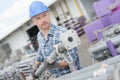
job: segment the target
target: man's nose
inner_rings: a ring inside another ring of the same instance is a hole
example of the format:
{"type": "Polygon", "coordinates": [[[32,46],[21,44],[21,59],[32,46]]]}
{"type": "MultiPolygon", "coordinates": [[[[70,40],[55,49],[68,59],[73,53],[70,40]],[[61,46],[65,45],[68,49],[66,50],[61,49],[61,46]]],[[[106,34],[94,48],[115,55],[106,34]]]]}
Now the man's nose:
{"type": "Polygon", "coordinates": [[[46,20],[43,18],[42,17],[41,22],[44,22],[46,20]]]}

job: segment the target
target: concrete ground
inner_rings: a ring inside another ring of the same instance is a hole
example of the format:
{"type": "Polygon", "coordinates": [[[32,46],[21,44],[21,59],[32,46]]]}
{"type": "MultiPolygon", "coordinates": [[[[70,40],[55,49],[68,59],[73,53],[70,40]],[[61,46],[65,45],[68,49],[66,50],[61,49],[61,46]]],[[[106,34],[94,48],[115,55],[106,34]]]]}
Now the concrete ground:
{"type": "Polygon", "coordinates": [[[81,43],[78,47],[78,51],[80,59],[81,66],[86,67],[92,65],[92,59],[89,54],[88,49],[92,43],[92,42],[89,41],[86,35],[87,34],[84,34],[80,36],[81,42],[81,43]]]}

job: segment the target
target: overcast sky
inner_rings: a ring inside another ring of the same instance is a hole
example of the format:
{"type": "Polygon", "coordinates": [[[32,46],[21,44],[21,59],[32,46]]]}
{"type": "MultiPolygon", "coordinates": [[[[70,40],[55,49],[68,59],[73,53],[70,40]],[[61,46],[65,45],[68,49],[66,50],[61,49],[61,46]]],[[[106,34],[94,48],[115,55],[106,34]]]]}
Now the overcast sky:
{"type": "MultiPolygon", "coordinates": [[[[29,6],[31,2],[36,1],[36,0],[0,0],[0,40],[2,39],[10,33],[16,29],[22,24],[30,19],[29,16],[28,9],[29,11],[29,6]]],[[[38,1],[42,1],[47,5],[51,5],[52,3],[56,1],[57,0],[37,0],[38,1]]]]}
{"type": "Polygon", "coordinates": [[[0,0],[0,7],[1,5],[0,10],[0,16],[2,12],[3,13],[7,8],[8,10],[8,6],[9,7],[16,1],[18,0],[0,0]]]}

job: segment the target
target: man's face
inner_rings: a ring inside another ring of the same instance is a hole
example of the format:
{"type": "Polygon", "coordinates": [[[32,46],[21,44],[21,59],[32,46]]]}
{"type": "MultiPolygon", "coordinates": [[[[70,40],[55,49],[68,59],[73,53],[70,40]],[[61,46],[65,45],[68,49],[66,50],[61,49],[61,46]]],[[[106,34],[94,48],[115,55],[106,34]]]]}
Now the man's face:
{"type": "Polygon", "coordinates": [[[49,28],[50,26],[50,14],[47,10],[47,12],[45,12],[33,17],[32,20],[34,25],[35,25],[40,29],[44,30],[49,28]]]}

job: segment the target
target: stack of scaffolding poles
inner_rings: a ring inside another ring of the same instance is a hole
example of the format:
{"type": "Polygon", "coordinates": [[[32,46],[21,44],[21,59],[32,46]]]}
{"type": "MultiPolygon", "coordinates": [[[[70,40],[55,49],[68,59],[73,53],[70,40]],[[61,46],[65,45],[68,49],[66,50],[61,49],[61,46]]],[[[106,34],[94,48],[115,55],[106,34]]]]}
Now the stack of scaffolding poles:
{"type": "MultiPolygon", "coordinates": [[[[101,65],[105,63],[109,65],[109,66],[112,65],[119,63],[120,63],[120,55],[117,56],[112,58],[110,58],[106,60],[95,64],[90,66],[77,71],[71,73],[60,77],[55,80],[89,80],[89,78],[93,78],[94,77],[93,72],[98,69],[99,69],[101,65]]],[[[115,76],[119,78],[120,76],[115,76]]]]}

